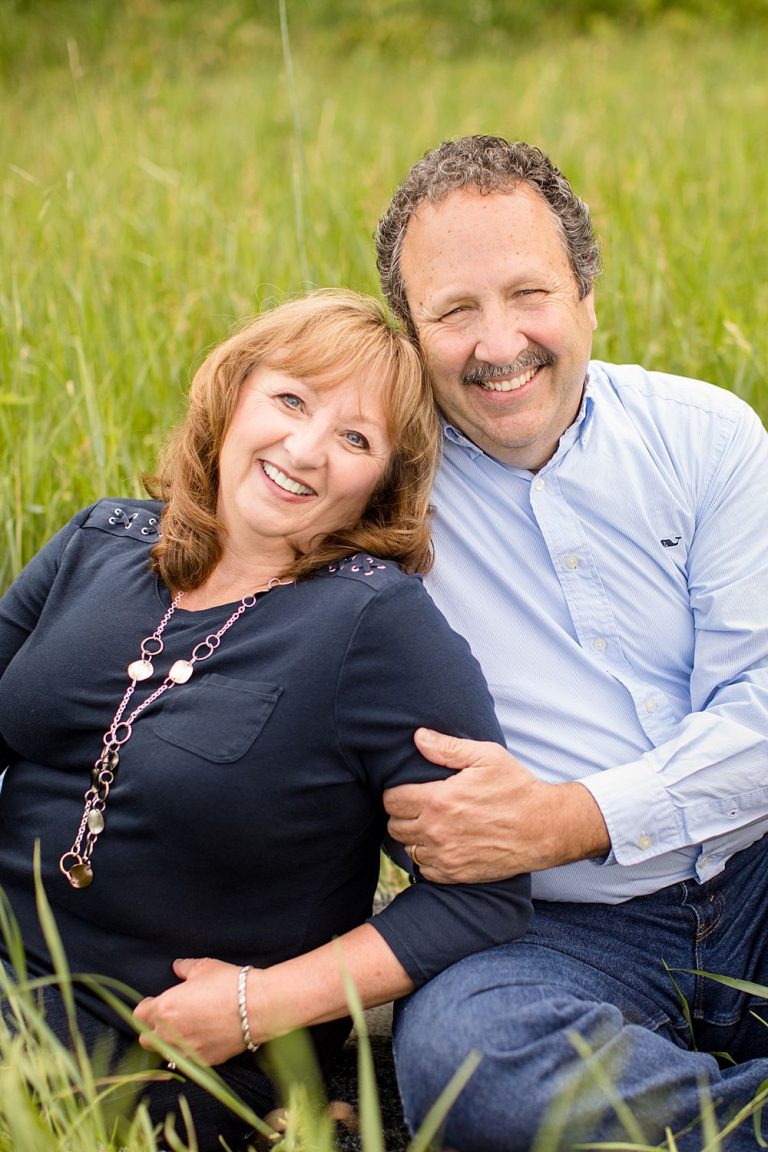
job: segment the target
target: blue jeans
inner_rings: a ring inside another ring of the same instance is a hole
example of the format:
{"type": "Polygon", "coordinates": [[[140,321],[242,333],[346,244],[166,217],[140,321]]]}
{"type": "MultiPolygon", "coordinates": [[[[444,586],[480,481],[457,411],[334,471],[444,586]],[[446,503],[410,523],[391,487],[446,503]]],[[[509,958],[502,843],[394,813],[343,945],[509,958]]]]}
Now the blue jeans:
{"type": "MultiPolygon", "coordinates": [[[[447,1119],[444,1144],[460,1152],[528,1152],[539,1133],[546,1149],[566,1149],[578,1142],[613,1139],[664,1142],[666,1125],[676,1132],[693,1125],[676,1143],[681,1152],[701,1149],[700,1088],[710,1091],[720,1126],[751,1100],[768,1078],[768,1026],[751,1015],[752,1010],[768,1022],[768,998],[749,996],[702,977],[671,969],[694,969],[768,985],[768,838],[733,857],[724,872],[701,886],[691,881],[617,905],[538,902],[529,933],[521,940],[468,957],[434,979],[396,1008],[394,1036],[395,1062],[407,1123],[414,1132],[449,1079],[473,1048],[484,1056],[447,1119]],[[621,1123],[621,1101],[628,1106],[638,1127],[621,1123]],[[588,1044],[588,1055],[576,1051],[573,1034],[588,1044]],[[673,979],[688,1004],[692,1030],[673,979]],[[717,1055],[728,1052],[736,1064],[717,1055]]],[[[724,1152],[753,1152],[758,1146],[750,1118],[722,1143],[724,1152]]],[[[762,1130],[768,1134],[768,1100],[762,1130]]]]}

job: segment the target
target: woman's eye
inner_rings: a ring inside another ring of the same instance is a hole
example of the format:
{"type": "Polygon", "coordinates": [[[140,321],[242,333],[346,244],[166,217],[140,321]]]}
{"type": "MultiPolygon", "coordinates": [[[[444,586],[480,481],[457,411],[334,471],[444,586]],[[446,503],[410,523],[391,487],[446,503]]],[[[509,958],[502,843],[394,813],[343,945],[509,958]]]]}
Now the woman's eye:
{"type": "Polygon", "coordinates": [[[370,444],[366,437],[360,433],[355,431],[349,431],[345,433],[345,437],[349,443],[356,447],[368,450],[370,448],[370,444]]]}
{"type": "Polygon", "coordinates": [[[280,394],[279,399],[288,407],[295,410],[300,408],[302,403],[300,398],[294,394],[287,393],[285,394],[280,394]]]}

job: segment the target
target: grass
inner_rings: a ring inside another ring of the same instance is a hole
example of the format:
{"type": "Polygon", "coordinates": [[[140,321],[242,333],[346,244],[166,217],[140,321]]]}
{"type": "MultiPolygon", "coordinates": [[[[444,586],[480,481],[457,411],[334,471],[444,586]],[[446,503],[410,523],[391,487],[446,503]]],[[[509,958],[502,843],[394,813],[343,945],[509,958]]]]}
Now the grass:
{"type": "MultiPolygon", "coordinates": [[[[95,1152],[208,1152],[198,1148],[191,1112],[183,1103],[180,1108],[183,1132],[175,1118],[153,1123],[139,1095],[148,1081],[172,1077],[165,1067],[138,1071],[130,1054],[115,1068],[107,1047],[88,1053],[76,1025],[75,990],[83,982],[133,1028],[130,1006],[139,999],[134,992],[97,976],[71,974],[40,877],[38,852],[35,867],[38,913],[54,967],[51,977],[33,978],[28,975],[23,942],[11,908],[0,891],[0,932],[17,977],[13,981],[0,964],[0,1152],[95,1152]],[[65,1044],[48,1026],[38,992],[50,984],[59,989],[68,1020],[70,1039],[65,1044]]],[[[272,1042],[268,1049],[271,1073],[287,1106],[285,1132],[275,1132],[236,1097],[211,1068],[202,1067],[165,1042],[160,1043],[160,1056],[237,1113],[254,1132],[248,1152],[262,1152],[270,1146],[277,1152],[333,1152],[335,1128],[308,1038],[296,1032],[272,1042]]],[[[358,1035],[359,1132],[364,1152],[386,1152],[373,1063],[362,1005],[353,981],[346,976],[347,1001],[358,1035]]],[[[406,1152],[429,1152],[445,1115],[479,1063],[479,1055],[472,1052],[446,1085],[406,1152]]]]}
{"type": "MultiPolygon", "coordinates": [[[[135,1073],[129,1065],[109,1070],[105,1054],[88,1057],[73,1025],[73,1044],[65,1046],[50,1031],[34,994],[42,982],[23,977],[14,985],[0,968],[0,993],[5,1015],[0,1017],[0,1152],[162,1152],[198,1152],[192,1117],[184,1116],[183,1131],[177,1123],[153,1124],[136,1095],[152,1073],[135,1073]],[[4,1022],[9,1015],[15,1020],[12,1028],[4,1022]]],[[[258,1127],[263,1136],[255,1139],[250,1152],[270,1147],[276,1152],[334,1152],[334,1126],[303,1038],[294,1035],[277,1046],[272,1065],[288,1103],[286,1130],[265,1140],[267,1130],[209,1070],[196,1068],[168,1046],[163,1057],[175,1057],[182,1069],[258,1127]]],[[[613,1108],[627,1134],[624,1141],[580,1146],[608,1152],[677,1152],[677,1136],[669,1130],[663,1145],[649,1145],[638,1122],[613,1089],[612,1070],[595,1061],[587,1042],[576,1036],[573,1043],[584,1062],[584,1075],[556,1100],[535,1143],[535,1152],[556,1152],[567,1135],[569,1108],[576,1093],[594,1099],[597,1109],[613,1108]]],[[[363,1152],[386,1152],[374,1072],[362,1009],[354,986],[349,981],[347,991],[359,1038],[360,1141],[363,1152]]],[[[702,1090],[699,1152],[722,1152],[723,1141],[739,1127],[757,1130],[768,1101],[768,1080],[754,1099],[721,1129],[717,1123],[711,1098],[702,1090]]],[[[440,1147],[439,1134],[444,1116],[480,1061],[473,1053],[448,1084],[406,1152],[429,1152],[440,1147]]],[[[55,980],[66,998],[71,998],[73,981],[62,958],[49,912],[43,911],[53,955],[59,954],[55,980]]],[[[714,976],[728,985],[761,997],[768,995],[766,987],[714,976]]],[[[17,938],[10,948],[23,975],[23,951],[17,938]]],[[[12,920],[3,908],[4,928],[13,937],[12,920]]],[[[755,1135],[755,1144],[764,1147],[762,1139],[755,1135]]]]}
{"type": "Polygon", "coordinates": [[[15,4],[0,0],[0,26],[10,44],[4,68],[4,131],[0,139],[0,489],[0,588],[75,509],[103,494],[136,494],[204,350],[265,303],[313,283],[377,291],[371,233],[394,187],[414,158],[442,138],[479,130],[537,141],[556,158],[591,205],[607,267],[598,289],[597,355],[706,378],[733,389],[768,414],[768,234],[763,210],[768,198],[768,88],[763,80],[768,30],[730,31],[684,22],[623,34],[601,24],[589,35],[543,36],[509,50],[441,58],[419,41],[389,57],[364,44],[334,55],[327,34],[303,28],[300,5],[283,8],[293,45],[290,87],[277,2],[260,25],[232,0],[228,5],[129,0],[108,10],[98,3],[15,4]]]}
{"type": "MultiPolygon", "coordinates": [[[[722,4],[716,26],[698,21],[694,2],[620,29],[604,18],[616,5],[592,4],[587,18],[538,26],[527,3],[528,24],[502,29],[495,20],[498,4],[352,5],[358,17],[341,19],[343,4],[232,0],[0,1],[0,84],[3,108],[0,167],[0,589],[77,508],[103,495],[136,495],[165,431],[180,411],[187,382],[205,350],[241,318],[308,285],[344,285],[377,292],[371,233],[395,186],[413,160],[443,138],[485,131],[539,143],[563,168],[591,207],[607,266],[598,288],[597,356],[708,379],[739,393],[768,418],[768,135],[767,26],[726,20],[722,4]]],[[[63,1147],[60,1111],[66,1112],[68,1147],[93,1149],[110,1140],[93,1087],[34,1022],[32,1050],[5,1037],[0,1075],[0,1150],[63,1147]]],[[[131,1135],[131,1152],[157,1147],[145,1117],[131,1135]]],[[[302,1148],[306,1135],[288,1133],[285,1148],[302,1148]]],[[[377,1148],[373,1117],[366,1138],[369,1152],[377,1148]]],[[[669,7],[636,3],[635,14],[669,7]]]]}

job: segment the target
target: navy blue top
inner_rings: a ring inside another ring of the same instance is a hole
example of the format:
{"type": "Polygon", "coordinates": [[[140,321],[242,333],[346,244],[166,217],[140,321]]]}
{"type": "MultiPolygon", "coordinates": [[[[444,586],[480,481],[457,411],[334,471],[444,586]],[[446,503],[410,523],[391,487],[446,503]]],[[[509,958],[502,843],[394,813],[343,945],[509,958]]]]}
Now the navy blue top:
{"type": "MultiPolygon", "coordinates": [[[[58,868],[59,857],[70,848],[81,820],[84,793],[105,732],[129,682],[126,670],[171,603],[167,588],[148,570],[148,553],[157,536],[160,505],[149,501],[102,501],[78,514],[30,563],[0,602],[0,733],[8,768],[0,796],[0,879],[20,925],[32,974],[51,970],[35,907],[32,861],[35,841],[40,840],[43,880],[72,971],[104,974],[151,996],[175,982],[170,963],[175,957],[212,955],[237,964],[271,965],[315,948],[369,918],[386,820],[380,796],[387,786],[449,775],[421,758],[411,738],[420,724],[468,737],[502,742],[490,695],[466,642],[450,629],[417,578],[404,575],[395,564],[358,556],[321,571],[311,579],[265,592],[223,637],[219,648],[186,685],[176,685],[139,717],[123,750],[106,812],[106,828],[95,845],[92,886],[74,891],[58,868]]],[[[473,950],[511,940],[524,932],[530,913],[528,877],[485,885],[436,885],[419,879],[372,921],[417,985],[473,950]]],[[[158,687],[169,666],[224,623],[236,605],[185,613],[182,602],[163,633],[165,649],[150,680],[138,684],[128,711],[158,687]]],[[[112,1019],[84,989],[79,994],[90,1010],[112,1019]]]]}

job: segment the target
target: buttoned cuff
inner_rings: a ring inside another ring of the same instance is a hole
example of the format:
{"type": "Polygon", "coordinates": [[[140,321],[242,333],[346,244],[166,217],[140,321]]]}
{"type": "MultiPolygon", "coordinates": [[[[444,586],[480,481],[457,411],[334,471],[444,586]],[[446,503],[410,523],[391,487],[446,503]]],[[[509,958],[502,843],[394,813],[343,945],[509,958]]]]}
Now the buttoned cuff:
{"type": "Polygon", "coordinates": [[[683,832],[680,814],[672,804],[654,766],[643,758],[621,766],[596,773],[579,781],[591,794],[601,810],[609,832],[612,851],[599,863],[608,864],[635,865],[679,847],[683,840],[683,832]]]}

